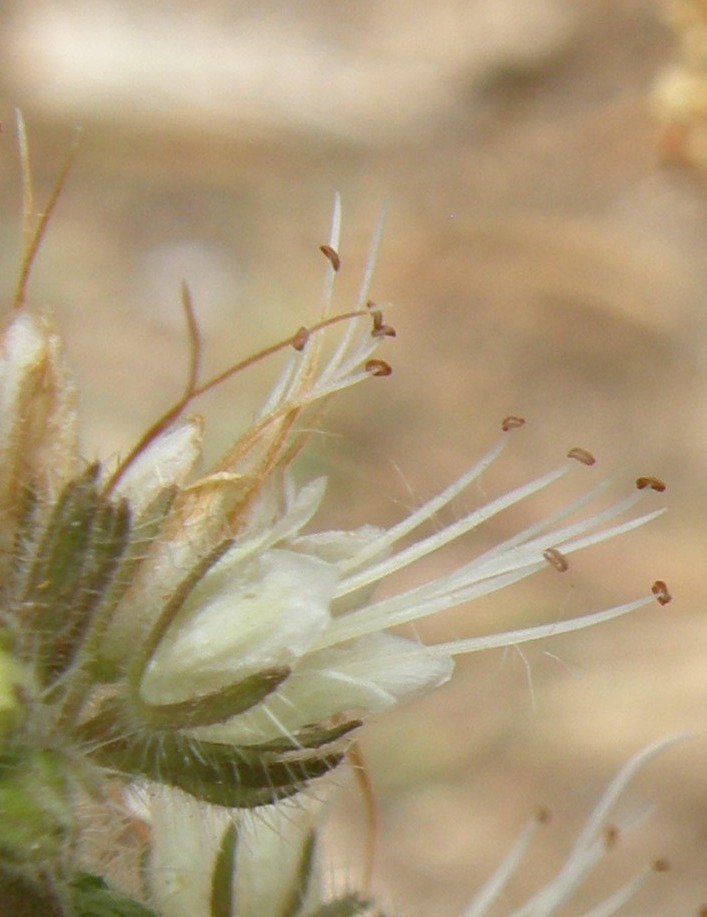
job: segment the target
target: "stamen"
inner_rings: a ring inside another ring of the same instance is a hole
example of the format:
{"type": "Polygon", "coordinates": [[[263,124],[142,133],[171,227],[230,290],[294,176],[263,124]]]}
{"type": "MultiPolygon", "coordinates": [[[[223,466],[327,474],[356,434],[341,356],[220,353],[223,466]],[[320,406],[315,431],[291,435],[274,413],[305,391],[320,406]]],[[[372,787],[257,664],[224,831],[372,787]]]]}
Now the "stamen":
{"type": "Polygon", "coordinates": [[[291,341],[292,347],[299,352],[303,351],[310,338],[310,332],[306,327],[302,326],[294,335],[291,341]]]}
{"type": "Polygon", "coordinates": [[[367,361],[364,367],[366,371],[373,376],[378,377],[384,377],[392,375],[392,367],[385,361],[378,359],[372,359],[367,361]]]}
{"type": "Polygon", "coordinates": [[[657,579],[652,586],[652,591],[660,605],[664,606],[668,604],[672,601],[672,597],[665,582],[657,579]]]}
{"type": "Polygon", "coordinates": [[[636,487],[639,489],[643,489],[650,488],[661,493],[665,491],[667,485],[659,478],[652,476],[644,476],[638,478],[636,481],[636,487]]]}
{"type": "Polygon", "coordinates": [[[552,820],[552,816],[549,810],[543,806],[539,806],[536,810],[535,815],[535,819],[538,824],[548,824],[552,820]]]}
{"type": "Polygon", "coordinates": [[[604,844],[607,851],[613,849],[620,839],[620,829],[615,825],[608,825],[604,831],[604,844]]]}
{"type": "Polygon", "coordinates": [[[526,422],[524,418],[516,415],[511,415],[504,418],[501,425],[503,432],[506,432],[523,426],[526,422]]]}
{"type": "Polygon", "coordinates": [[[581,447],[574,447],[567,452],[567,457],[578,461],[588,466],[592,466],[596,463],[596,459],[592,453],[581,447]]]}
{"type": "Polygon", "coordinates": [[[543,557],[559,572],[564,572],[568,570],[569,566],[567,558],[556,548],[548,548],[543,553],[543,557]]]}
{"type": "Polygon", "coordinates": [[[326,244],[321,244],[320,250],[330,262],[335,272],[339,271],[341,267],[341,260],[337,251],[330,245],[326,244]]]}
{"type": "MultiPolygon", "coordinates": [[[[384,324],[383,319],[383,314],[381,310],[376,308],[371,311],[371,314],[373,318],[373,324],[372,337],[396,337],[396,330],[391,326],[384,324]]],[[[368,306],[370,307],[371,303],[369,301],[368,306]]]]}

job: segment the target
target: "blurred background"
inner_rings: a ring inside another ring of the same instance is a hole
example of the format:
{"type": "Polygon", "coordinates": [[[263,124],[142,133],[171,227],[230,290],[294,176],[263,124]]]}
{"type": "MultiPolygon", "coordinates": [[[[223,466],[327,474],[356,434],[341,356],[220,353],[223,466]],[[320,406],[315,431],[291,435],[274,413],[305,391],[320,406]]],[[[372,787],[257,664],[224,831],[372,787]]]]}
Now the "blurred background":
{"type": "MultiPolygon", "coordinates": [[[[457,915],[540,804],[553,812],[530,860],[510,886],[508,904],[517,904],[557,867],[602,788],[631,753],[668,733],[707,726],[707,525],[707,186],[656,112],[654,82],[679,52],[660,0],[341,0],[181,2],[9,0],[0,10],[0,261],[6,298],[11,296],[20,250],[20,182],[12,107],[21,107],[27,122],[40,198],[80,126],[80,152],[29,287],[32,302],[55,310],[81,385],[88,457],[122,451],[181,391],[187,363],[178,284],[189,281],[204,332],[206,367],[214,371],[316,318],[333,195],[340,190],[345,214],[337,304],[351,305],[381,206],[388,206],[387,230],[373,292],[399,336],[384,347],[395,373],[342,396],[327,416],[326,435],[313,439],[303,477],[327,471],[332,481],[321,525],[389,524],[461,473],[497,439],[502,416],[521,413],[528,421],[502,460],[447,518],[556,464],[573,445],[590,448],[600,461],[574,476],[577,489],[616,471],[616,494],[628,491],[639,473],[666,479],[668,514],[637,533],[574,557],[566,575],[549,569],[530,583],[420,627],[426,639],[440,640],[564,617],[642,596],[658,576],[668,581],[676,601],[593,631],[461,660],[451,686],[375,724],[363,743],[381,807],[374,888],[389,915],[457,915]]],[[[655,802],[658,811],[635,835],[626,835],[568,914],[584,914],[598,897],[659,855],[673,864],[625,912],[638,915],[694,914],[707,900],[707,740],[698,738],[656,760],[634,784],[622,804],[626,813],[655,802]]],[[[243,428],[277,370],[276,361],[230,383],[203,402],[213,454],[243,428]]],[[[361,798],[347,782],[330,827],[332,877],[356,885],[366,849],[361,798]]],[[[547,494],[427,566],[431,576],[557,505],[547,494]]]]}

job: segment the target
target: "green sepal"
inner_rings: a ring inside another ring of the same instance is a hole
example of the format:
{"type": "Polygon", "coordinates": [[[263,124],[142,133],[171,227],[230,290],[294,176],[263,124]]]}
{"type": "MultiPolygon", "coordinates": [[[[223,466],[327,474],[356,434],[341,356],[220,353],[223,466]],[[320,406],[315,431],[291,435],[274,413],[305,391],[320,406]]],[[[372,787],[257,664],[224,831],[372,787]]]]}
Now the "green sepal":
{"type": "Polygon", "coordinates": [[[343,758],[343,753],[287,759],[219,743],[199,742],[187,736],[177,735],[159,739],[156,745],[156,753],[145,767],[141,749],[137,751],[135,764],[142,765],[142,773],[151,779],[176,786],[202,801],[228,807],[248,808],[271,803],[299,792],[311,782],[339,765],[343,758]]]}
{"type": "Polygon", "coordinates": [[[296,917],[302,912],[312,880],[315,857],[316,837],[315,832],[311,831],[307,837],[303,846],[302,853],[296,876],[296,882],[290,894],[289,900],[284,905],[282,911],[282,917],[296,917]]]}
{"type": "MultiPolygon", "coordinates": [[[[102,765],[130,777],[140,775],[158,783],[174,786],[203,801],[230,808],[250,808],[268,804],[295,794],[303,789],[312,781],[338,766],[345,755],[340,751],[305,756],[301,754],[281,755],[220,743],[200,741],[188,735],[163,733],[137,738],[127,730],[121,731],[119,724],[114,722],[111,732],[116,737],[112,740],[103,733],[105,740],[94,749],[93,756],[102,765]]],[[[90,735],[96,738],[99,734],[100,716],[90,724],[90,735]]]]}
{"type": "Polygon", "coordinates": [[[120,678],[124,671],[123,659],[115,659],[110,656],[111,646],[103,646],[103,639],[116,607],[128,589],[133,584],[154,540],[158,537],[178,492],[176,486],[169,485],[163,488],[157,495],[135,519],[131,528],[131,538],[104,598],[97,620],[92,623],[89,669],[91,676],[97,681],[108,683],[120,678]]]}
{"type": "Polygon", "coordinates": [[[374,905],[369,901],[360,897],[354,893],[341,898],[335,901],[329,902],[321,906],[316,911],[308,913],[307,917],[360,917],[360,915],[370,914],[376,917],[383,917],[381,912],[373,910],[374,905]]]}
{"type": "Polygon", "coordinates": [[[20,866],[58,862],[74,839],[76,825],[70,781],[67,775],[67,763],[55,751],[13,746],[3,750],[0,756],[0,857],[5,863],[20,866]]]}
{"type": "Polygon", "coordinates": [[[355,719],[330,727],[315,725],[306,726],[291,737],[283,737],[266,742],[248,746],[251,749],[262,753],[267,752],[273,752],[280,753],[293,752],[304,749],[316,749],[335,742],[363,725],[361,720],[355,719]]]}
{"type": "Polygon", "coordinates": [[[16,552],[27,557],[28,552],[33,553],[31,564],[25,563],[26,570],[15,599],[19,613],[29,618],[24,628],[42,636],[43,646],[40,654],[33,642],[30,649],[35,660],[43,665],[36,670],[41,682],[48,686],[71,664],[99,606],[104,599],[129,541],[130,533],[130,512],[126,500],[112,501],[101,494],[98,481],[101,466],[94,464],[64,488],[41,535],[33,538],[31,531],[32,511],[27,511],[26,532],[20,534],[16,552]]]}
{"type": "Polygon", "coordinates": [[[205,726],[221,723],[234,716],[243,713],[259,703],[288,678],[291,672],[290,668],[285,665],[264,670],[217,691],[184,701],[170,704],[156,705],[147,703],[141,698],[138,690],[131,699],[131,713],[145,728],[162,729],[178,729],[205,726]]]}
{"type": "Polygon", "coordinates": [[[212,877],[209,917],[233,917],[234,911],[233,894],[236,863],[236,851],[238,839],[237,825],[233,821],[226,830],[222,838],[212,877]]]}
{"type": "Polygon", "coordinates": [[[71,917],[159,917],[157,912],[134,900],[128,896],[108,886],[103,878],[87,873],[83,873],[71,881],[70,886],[71,917]]]}
{"type": "Polygon", "coordinates": [[[5,631],[0,630],[0,751],[5,742],[22,726],[26,716],[26,703],[23,699],[23,689],[31,682],[25,667],[18,661],[10,650],[11,641],[5,631]]]}

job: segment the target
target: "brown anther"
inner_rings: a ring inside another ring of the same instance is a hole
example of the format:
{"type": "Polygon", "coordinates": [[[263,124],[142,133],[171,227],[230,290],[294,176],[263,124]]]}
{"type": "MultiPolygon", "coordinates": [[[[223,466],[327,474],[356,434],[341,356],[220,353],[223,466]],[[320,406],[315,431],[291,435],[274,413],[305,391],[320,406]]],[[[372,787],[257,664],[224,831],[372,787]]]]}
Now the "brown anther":
{"type": "Polygon", "coordinates": [[[665,582],[657,579],[652,586],[652,592],[661,606],[667,605],[672,601],[672,597],[665,582]]]}
{"type": "Polygon", "coordinates": [[[639,489],[643,489],[650,488],[658,492],[664,492],[666,489],[666,484],[659,478],[652,476],[643,476],[636,479],[636,487],[639,489]]]}
{"type": "Polygon", "coordinates": [[[548,824],[551,820],[551,814],[548,809],[543,806],[539,806],[535,812],[535,818],[538,824],[548,824]]]}
{"type": "Polygon", "coordinates": [[[604,831],[604,842],[606,850],[610,850],[614,848],[618,842],[620,837],[620,831],[618,827],[614,825],[608,825],[604,831]]]}
{"type": "Polygon", "coordinates": [[[581,447],[574,447],[567,452],[567,457],[576,460],[585,465],[590,466],[594,465],[596,462],[594,455],[587,450],[581,447]]]}
{"type": "Polygon", "coordinates": [[[377,359],[370,359],[365,365],[365,370],[374,376],[380,377],[389,376],[392,374],[392,367],[385,361],[377,359]]]}
{"type": "Polygon", "coordinates": [[[308,329],[303,326],[294,334],[291,342],[294,349],[299,352],[303,351],[310,338],[310,333],[308,329]]]}
{"type": "Polygon", "coordinates": [[[543,552],[543,557],[559,572],[565,572],[570,567],[567,559],[557,548],[549,548],[543,552]]]}
{"type": "Polygon", "coordinates": [[[510,415],[504,418],[501,425],[504,432],[507,432],[513,429],[521,427],[525,424],[525,419],[519,416],[510,415]]]}
{"type": "Polygon", "coordinates": [[[375,309],[370,312],[373,318],[373,324],[372,337],[396,337],[396,330],[391,326],[384,324],[382,311],[378,309],[375,309]]]}
{"type": "Polygon", "coordinates": [[[670,863],[667,859],[663,858],[659,858],[654,860],[651,866],[654,872],[659,873],[666,872],[670,870],[670,863]]]}
{"type": "Polygon", "coordinates": [[[335,272],[338,272],[341,266],[341,259],[338,253],[334,248],[327,244],[320,245],[320,250],[330,262],[335,272]]]}

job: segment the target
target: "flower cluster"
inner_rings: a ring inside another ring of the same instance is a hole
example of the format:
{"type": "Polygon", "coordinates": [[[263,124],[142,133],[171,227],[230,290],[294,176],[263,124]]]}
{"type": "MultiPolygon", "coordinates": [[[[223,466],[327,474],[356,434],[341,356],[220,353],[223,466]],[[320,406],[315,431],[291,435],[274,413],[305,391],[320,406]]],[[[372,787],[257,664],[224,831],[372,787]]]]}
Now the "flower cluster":
{"type": "Polygon", "coordinates": [[[571,553],[639,526],[662,510],[636,516],[629,511],[662,483],[642,477],[630,497],[594,513],[586,508],[606,487],[596,486],[562,509],[465,562],[458,570],[386,598],[375,598],[376,585],[594,460],[584,449],[572,448],[558,467],[494,499],[433,534],[410,537],[496,461],[522,419],[506,418],[502,438],[468,473],[389,530],[369,526],[353,531],[309,532],[325,489],[323,479],[297,487],[288,471],[310,424],[304,419],[336,392],[391,370],[374,352],[394,332],[369,296],[373,255],[356,306],[342,317],[331,314],[332,284],[340,267],[338,206],[331,238],[321,249],[329,262],[321,321],[207,382],[200,382],[198,332],[187,290],[183,298],[193,347],[185,395],[115,464],[83,461],[78,440],[77,397],[52,322],[19,302],[0,340],[0,547],[0,890],[19,914],[87,914],[109,913],[184,915],[355,914],[367,907],[356,895],[326,904],[316,878],[315,803],[301,793],[342,763],[364,719],[448,681],[456,655],[577,630],[670,598],[663,582],[635,602],[580,618],[430,646],[388,631],[501,589],[550,565],[564,571],[571,553]],[[203,422],[185,414],[199,395],[249,364],[277,350],[289,352],[288,365],[252,424],[209,472],[201,471],[203,422]],[[140,888],[110,889],[86,855],[84,805],[95,801],[122,812],[136,846],[147,845],[148,874],[140,888]],[[321,336],[333,326],[343,329],[333,351],[325,355],[321,336]]]}

